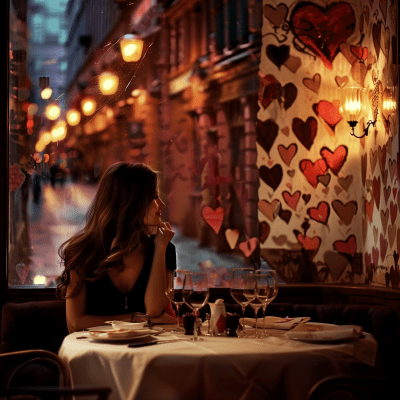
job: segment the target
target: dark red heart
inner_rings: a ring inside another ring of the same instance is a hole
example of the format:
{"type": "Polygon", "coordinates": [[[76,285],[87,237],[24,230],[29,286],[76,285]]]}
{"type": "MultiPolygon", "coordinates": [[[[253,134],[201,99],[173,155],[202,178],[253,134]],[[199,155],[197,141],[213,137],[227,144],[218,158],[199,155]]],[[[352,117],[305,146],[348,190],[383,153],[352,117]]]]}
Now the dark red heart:
{"type": "Polygon", "coordinates": [[[320,159],[313,163],[309,160],[302,160],[299,165],[300,168],[302,172],[305,176],[308,182],[315,188],[317,187],[319,181],[318,180],[318,176],[323,175],[324,175],[327,170],[327,165],[325,160],[324,159],[320,159]]]}
{"type": "Polygon", "coordinates": [[[315,118],[310,117],[304,122],[299,118],[294,118],[292,122],[292,129],[294,133],[299,140],[307,150],[310,150],[316,136],[317,132],[317,128],[318,124],[315,118]]]}
{"type": "Polygon", "coordinates": [[[317,208],[308,208],[307,212],[311,219],[312,219],[323,224],[326,224],[328,220],[330,212],[330,208],[328,203],[327,203],[323,201],[318,204],[317,208]]]}
{"type": "Polygon", "coordinates": [[[315,113],[323,119],[329,126],[334,133],[336,126],[343,118],[339,111],[335,106],[335,105],[328,101],[323,100],[318,103],[313,105],[313,109],[315,113]]]}
{"type": "Polygon", "coordinates": [[[291,218],[292,214],[293,213],[289,210],[283,210],[281,207],[278,214],[280,218],[288,224],[291,218]]]}
{"type": "Polygon", "coordinates": [[[280,69],[283,64],[287,61],[290,55],[290,46],[286,45],[278,46],[272,45],[268,45],[266,48],[266,54],[271,61],[280,69]]]}
{"type": "Polygon", "coordinates": [[[374,176],[372,186],[374,199],[375,201],[375,205],[376,205],[378,210],[379,210],[381,193],[381,181],[380,177],[377,178],[375,177],[374,176]]]}
{"type": "Polygon", "coordinates": [[[262,122],[259,119],[257,122],[257,141],[263,148],[267,152],[268,156],[275,140],[278,135],[279,127],[271,118],[266,121],[262,122]]]}
{"type": "Polygon", "coordinates": [[[377,60],[379,57],[380,50],[381,34],[381,21],[379,21],[375,24],[374,22],[372,29],[373,42],[376,53],[377,60]]]}
{"type": "Polygon", "coordinates": [[[269,168],[265,166],[261,166],[259,169],[260,178],[269,186],[275,191],[281,182],[282,181],[283,173],[282,167],[278,164],[277,164],[271,168],[269,168]]]}
{"type": "Polygon", "coordinates": [[[343,2],[339,2],[328,5],[325,9],[314,4],[301,2],[292,11],[290,23],[294,34],[313,53],[321,58],[326,68],[332,69],[332,62],[338,53],[340,44],[345,43],[355,30],[355,15],[351,6],[347,3],[343,2]]]}
{"type": "Polygon", "coordinates": [[[335,241],[333,245],[336,250],[341,253],[352,256],[353,258],[357,248],[356,242],[356,239],[354,235],[350,235],[346,240],[347,241],[335,241]]]}
{"type": "Polygon", "coordinates": [[[265,242],[268,237],[270,233],[270,227],[266,221],[262,221],[259,225],[259,230],[260,242],[263,243],[265,242]]]}
{"type": "Polygon", "coordinates": [[[303,194],[302,197],[306,205],[310,200],[311,198],[311,195],[309,194],[303,194]]]}
{"type": "Polygon", "coordinates": [[[333,174],[337,176],[345,161],[346,161],[347,155],[347,151],[348,153],[347,147],[341,145],[332,153],[327,147],[323,147],[320,152],[321,155],[326,161],[333,174]]]}
{"type": "Polygon", "coordinates": [[[286,111],[294,102],[297,96],[297,87],[292,83],[288,83],[283,87],[284,93],[284,102],[283,106],[286,111]]]}
{"type": "Polygon", "coordinates": [[[377,247],[373,247],[372,250],[372,258],[374,267],[376,267],[378,266],[379,258],[379,249],[377,247]]]}
{"type": "Polygon", "coordinates": [[[381,232],[380,237],[380,252],[381,260],[384,264],[385,261],[385,259],[388,243],[388,242],[384,235],[381,232]]]}
{"type": "Polygon", "coordinates": [[[260,78],[261,89],[259,93],[259,100],[264,108],[267,108],[273,100],[281,98],[281,84],[277,81],[275,77],[271,75],[267,75],[260,78]]]}

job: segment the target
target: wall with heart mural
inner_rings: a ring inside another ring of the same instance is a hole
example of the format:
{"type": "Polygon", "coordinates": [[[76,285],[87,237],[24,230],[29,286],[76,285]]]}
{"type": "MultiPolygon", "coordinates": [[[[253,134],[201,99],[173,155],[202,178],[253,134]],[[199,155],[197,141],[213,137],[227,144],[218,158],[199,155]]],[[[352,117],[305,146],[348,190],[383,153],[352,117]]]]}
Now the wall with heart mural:
{"type": "Polygon", "coordinates": [[[261,255],[281,276],[287,283],[298,282],[331,283],[335,282],[399,288],[400,209],[399,169],[400,165],[398,115],[398,86],[398,9],[397,0],[312,1],[264,0],[263,43],[259,75],[261,83],[257,132],[257,164],[260,175],[258,211],[259,220],[261,255]],[[341,93],[347,87],[364,88],[366,93],[366,110],[358,120],[355,133],[360,136],[370,120],[377,118],[376,126],[369,128],[369,135],[361,139],[351,136],[351,129],[343,116],[341,93]]]}

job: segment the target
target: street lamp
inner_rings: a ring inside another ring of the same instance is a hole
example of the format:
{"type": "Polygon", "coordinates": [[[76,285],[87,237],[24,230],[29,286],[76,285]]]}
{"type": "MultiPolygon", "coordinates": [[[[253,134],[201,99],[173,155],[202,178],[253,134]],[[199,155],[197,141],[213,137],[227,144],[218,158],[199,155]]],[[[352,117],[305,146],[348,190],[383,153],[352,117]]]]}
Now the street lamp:
{"type": "Polygon", "coordinates": [[[103,95],[111,95],[115,94],[118,88],[119,80],[118,76],[114,73],[105,71],[98,76],[100,90],[103,95]]]}
{"type": "Polygon", "coordinates": [[[72,109],[71,109],[67,111],[66,116],[67,121],[70,126],[74,126],[78,125],[81,119],[81,114],[78,110],[72,109]]]}
{"type": "Polygon", "coordinates": [[[41,92],[41,98],[45,100],[49,99],[52,95],[53,92],[51,88],[49,87],[44,88],[41,92]]]}
{"type": "Polygon", "coordinates": [[[84,115],[89,116],[93,114],[96,111],[97,103],[94,98],[90,96],[85,96],[81,101],[81,108],[84,115]]]}
{"type": "Polygon", "coordinates": [[[127,34],[122,36],[119,40],[121,51],[122,56],[125,62],[136,62],[140,60],[142,54],[144,41],[139,35],[135,34],[127,34]]]}
{"type": "Polygon", "coordinates": [[[61,112],[60,108],[57,104],[53,103],[53,104],[48,105],[45,110],[45,114],[48,119],[51,120],[55,120],[60,116],[60,112],[61,112]]]}
{"type": "Polygon", "coordinates": [[[60,141],[66,138],[66,125],[65,121],[61,120],[54,125],[51,131],[51,141],[54,142],[60,141]]]}

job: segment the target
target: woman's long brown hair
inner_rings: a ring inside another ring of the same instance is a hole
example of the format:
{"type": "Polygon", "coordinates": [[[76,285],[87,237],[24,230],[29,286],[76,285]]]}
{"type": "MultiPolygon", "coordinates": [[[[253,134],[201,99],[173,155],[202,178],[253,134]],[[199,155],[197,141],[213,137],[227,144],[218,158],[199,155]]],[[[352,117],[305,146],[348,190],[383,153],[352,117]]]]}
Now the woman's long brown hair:
{"type": "Polygon", "coordinates": [[[140,242],[145,242],[148,237],[144,234],[145,226],[143,221],[148,206],[155,197],[157,192],[157,173],[144,164],[117,163],[109,167],[101,178],[95,198],[86,215],[86,223],[84,228],[61,245],[59,249],[59,254],[65,267],[56,291],[58,297],[66,298],[67,287],[70,282],[70,270],[75,271],[79,277],[79,281],[68,297],[73,297],[77,295],[87,281],[93,281],[101,278],[113,268],[124,270],[123,259],[132,251],[137,248],[140,242]]]}

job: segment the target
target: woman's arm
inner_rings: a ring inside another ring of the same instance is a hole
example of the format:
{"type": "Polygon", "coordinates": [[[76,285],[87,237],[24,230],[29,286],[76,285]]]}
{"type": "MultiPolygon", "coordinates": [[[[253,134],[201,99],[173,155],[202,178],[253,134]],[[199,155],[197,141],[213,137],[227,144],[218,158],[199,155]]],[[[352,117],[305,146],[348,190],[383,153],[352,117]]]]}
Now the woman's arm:
{"type": "Polygon", "coordinates": [[[159,228],[154,240],[155,247],[151,271],[145,294],[144,301],[147,314],[151,317],[158,317],[163,311],[168,302],[168,299],[165,294],[167,283],[167,275],[165,259],[166,251],[168,245],[174,234],[169,223],[162,223],[162,227],[159,228]]]}
{"type": "Polygon", "coordinates": [[[104,325],[104,321],[117,320],[131,322],[131,313],[127,314],[108,316],[101,316],[86,314],[86,287],[85,283],[77,295],[71,298],[68,297],[69,295],[77,284],[79,280],[78,274],[74,271],[70,271],[70,282],[67,287],[66,310],[66,315],[67,325],[69,333],[96,326],[104,325]]]}

